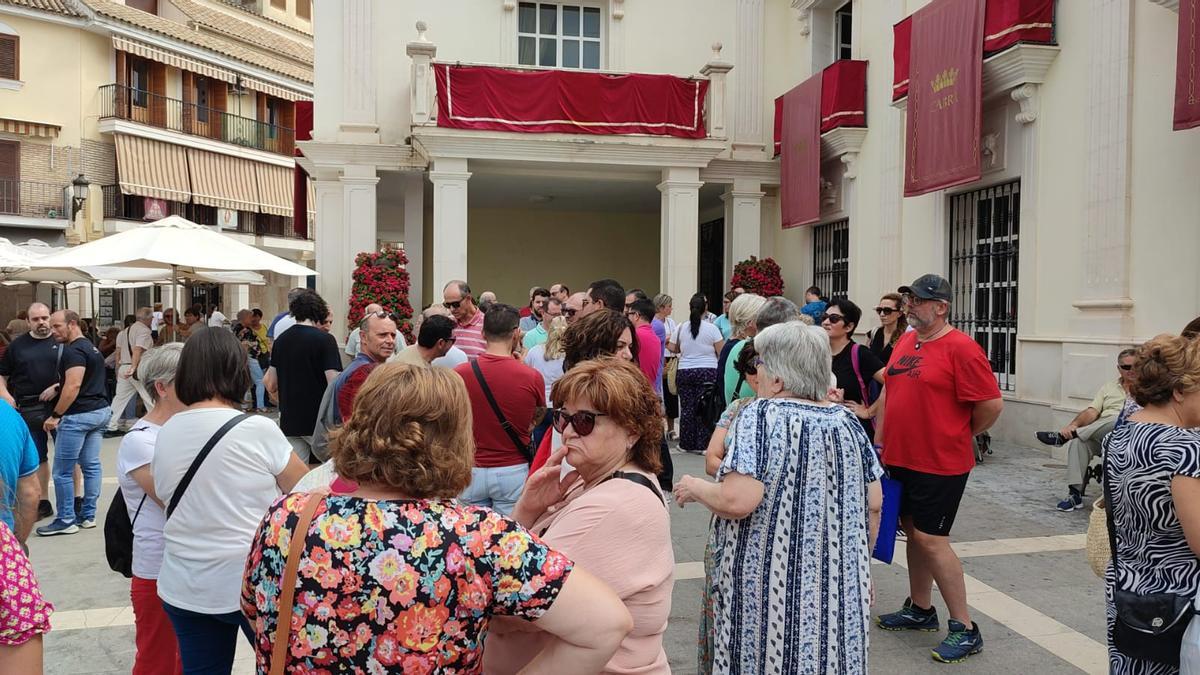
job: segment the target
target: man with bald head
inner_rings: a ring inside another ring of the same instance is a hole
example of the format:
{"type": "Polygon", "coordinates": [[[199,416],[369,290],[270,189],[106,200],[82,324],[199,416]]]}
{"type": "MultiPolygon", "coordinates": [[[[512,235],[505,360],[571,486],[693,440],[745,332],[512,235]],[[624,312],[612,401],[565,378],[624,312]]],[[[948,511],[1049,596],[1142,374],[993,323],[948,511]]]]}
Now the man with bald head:
{"type": "Polygon", "coordinates": [[[60,345],[51,337],[49,308],[44,303],[36,302],[28,307],[27,318],[28,331],[13,339],[0,363],[0,397],[18,410],[25,421],[37,450],[39,464],[37,474],[41,495],[37,511],[39,520],[55,513],[48,499],[50,471],[48,460],[49,437],[42,427],[58,389],[57,365],[60,357],[60,345]]]}
{"type": "MultiPolygon", "coordinates": [[[[351,332],[347,338],[344,353],[351,357],[352,359],[357,357],[361,351],[361,326],[356,326],[351,332]]],[[[370,303],[364,308],[363,315],[364,318],[371,315],[380,313],[384,311],[382,306],[376,303],[370,303]]]]}
{"type": "Polygon", "coordinates": [[[134,395],[139,395],[147,411],[153,409],[153,402],[144,386],[136,377],[137,369],[143,356],[154,346],[154,339],[150,327],[153,317],[153,310],[149,307],[140,307],[135,314],[135,322],[125,329],[125,340],[118,338],[118,365],[116,371],[117,383],[116,392],[112,401],[111,414],[105,434],[105,438],[125,433],[118,430],[122,416],[134,395]]]}
{"type": "Polygon", "coordinates": [[[588,298],[586,292],[578,292],[568,297],[564,304],[563,313],[566,317],[568,325],[572,324],[583,316],[582,312],[585,302],[588,298]]]}
{"type": "Polygon", "coordinates": [[[471,359],[475,359],[486,350],[487,343],[483,335],[484,313],[475,303],[470,286],[463,280],[452,280],[446,284],[443,290],[443,307],[448,310],[456,323],[454,334],[456,345],[471,359]]]}

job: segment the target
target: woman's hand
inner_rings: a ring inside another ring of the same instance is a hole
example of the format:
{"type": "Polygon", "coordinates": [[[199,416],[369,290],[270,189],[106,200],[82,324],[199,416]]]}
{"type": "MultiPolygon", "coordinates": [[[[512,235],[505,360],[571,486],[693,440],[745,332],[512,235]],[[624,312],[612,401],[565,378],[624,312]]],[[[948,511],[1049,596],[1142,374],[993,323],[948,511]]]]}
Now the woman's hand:
{"type": "Polygon", "coordinates": [[[856,401],[845,401],[841,404],[851,411],[857,417],[864,420],[872,419],[869,408],[856,401]]]}
{"type": "Polygon", "coordinates": [[[567,453],[567,449],[564,445],[553,452],[545,465],[529,476],[513,513],[517,515],[519,510],[520,515],[517,520],[528,527],[550,507],[562,501],[567,492],[576,484],[582,481],[582,477],[577,472],[573,471],[565,476],[561,476],[561,464],[567,453]],[[528,517],[529,523],[525,522],[528,517]]]}
{"type": "Polygon", "coordinates": [[[828,401],[834,403],[842,403],[844,400],[843,395],[845,390],[838,388],[829,388],[827,394],[828,401]]]}
{"type": "Polygon", "coordinates": [[[689,475],[684,475],[674,487],[672,492],[676,502],[681,508],[687,503],[697,501],[695,490],[695,484],[699,479],[689,475]]]}

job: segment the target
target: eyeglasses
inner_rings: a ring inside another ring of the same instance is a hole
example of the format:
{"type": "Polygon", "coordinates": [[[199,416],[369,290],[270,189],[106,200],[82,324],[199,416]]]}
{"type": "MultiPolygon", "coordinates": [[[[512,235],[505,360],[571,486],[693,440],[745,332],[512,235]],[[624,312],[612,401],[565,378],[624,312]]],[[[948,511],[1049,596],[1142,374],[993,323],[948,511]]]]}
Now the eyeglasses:
{"type": "Polygon", "coordinates": [[[914,295],[906,293],[902,295],[902,301],[906,304],[914,306],[917,306],[925,302],[925,300],[914,295]]]}
{"type": "Polygon", "coordinates": [[[575,309],[568,308],[564,308],[562,312],[565,316],[569,317],[573,317],[577,314],[579,310],[575,309]]]}
{"type": "Polygon", "coordinates": [[[588,411],[579,411],[573,414],[569,414],[559,407],[551,411],[553,429],[559,433],[563,433],[569,423],[577,434],[582,437],[591,434],[594,430],[597,417],[607,416],[605,414],[588,411]]]}
{"type": "Polygon", "coordinates": [[[878,314],[882,316],[888,316],[900,310],[888,307],[884,307],[880,306],[875,308],[874,311],[878,314]]]}
{"type": "Polygon", "coordinates": [[[444,308],[452,310],[459,309],[464,300],[458,300],[460,301],[448,302],[442,302],[444,308]]]}
{"type": "Polygon", "coordinates": [[[1118,366],[1120,370],[1125,371],[1129,371],[1133,369],[1133,364],[1121,364],[1118,366]]]}
{"type": "Polygon", "coordinates": [[[844,315],[838,314],[833,314],[823,313],[818,318],[818,323],[822,323],[828,320],[832,324],[836,324],[841,322],[845,319],[844,315]]]}

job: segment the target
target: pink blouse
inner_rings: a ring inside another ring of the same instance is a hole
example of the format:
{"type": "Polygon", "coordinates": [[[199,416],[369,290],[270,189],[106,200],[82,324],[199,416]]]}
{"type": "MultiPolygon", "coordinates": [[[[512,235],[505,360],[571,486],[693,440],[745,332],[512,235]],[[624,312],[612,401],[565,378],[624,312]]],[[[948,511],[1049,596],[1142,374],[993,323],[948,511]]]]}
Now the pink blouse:
{"type": "Polygon", "coordinates": [[[5,523],[0,523],[0,646],[19,646],[39,634],[44,634],[50,630],[49,618],[54,608],[41,594],[30,562],[17,539],[5,523]]]}

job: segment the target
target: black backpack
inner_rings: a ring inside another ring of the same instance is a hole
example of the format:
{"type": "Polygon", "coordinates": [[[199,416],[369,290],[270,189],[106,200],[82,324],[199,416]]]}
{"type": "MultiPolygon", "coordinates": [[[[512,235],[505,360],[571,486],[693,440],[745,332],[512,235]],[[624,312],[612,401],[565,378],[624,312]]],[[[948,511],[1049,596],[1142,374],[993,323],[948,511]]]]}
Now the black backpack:
{"type": "Polygon", "coordinates": [[[104,525],[105,552],[110,569],[132,579],[132,568],[133,525],[145,503],[146,494],[142,498],[131,522],[122,492],[119,487],[107,512],[104,525]]]}

